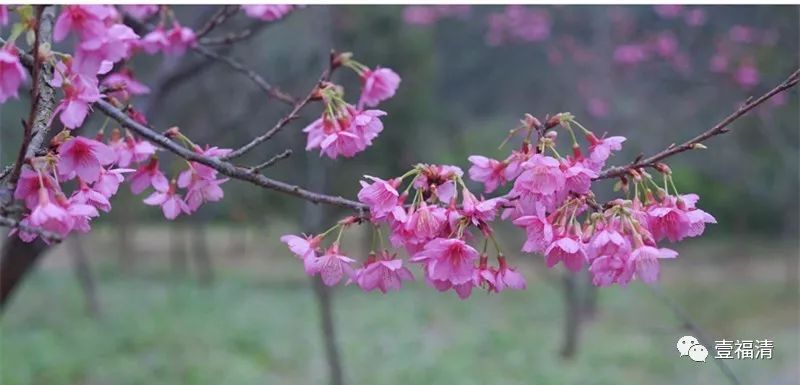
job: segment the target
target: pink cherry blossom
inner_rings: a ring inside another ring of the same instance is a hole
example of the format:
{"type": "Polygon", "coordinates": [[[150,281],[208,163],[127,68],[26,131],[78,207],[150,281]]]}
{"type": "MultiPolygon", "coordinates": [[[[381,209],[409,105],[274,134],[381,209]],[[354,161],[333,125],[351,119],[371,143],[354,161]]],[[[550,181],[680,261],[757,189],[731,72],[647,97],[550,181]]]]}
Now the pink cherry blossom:
{"type": "Polygon", "coordinates": [[[526,215],[518,218],[513,221],[515,225],[526,228],[526,240],[522,247],[522,251],[532,253],[536,252],[543,253],[553,240],[553,230],[552,226],[545,217],[534,215],[526,215]]]}
{"type": "Polygon", "coordinates": [[[507,265],[505,257],[498,257],[499,267],[494,278],[494,289],[496,292],[500,292],[506,289],[521,290],[526,289],[526,282],[524,276],[520,273],[516,271],[516,269],[507,265]]]}
{"type": "Polygon", "coordinates": [[[506,177],[506,170],[508,163],[477,155],[473,155],[467,158],[473,164],[468,171],[470,179],[484,184],[486,193],[491,193],[498,187],[509,181],[506,177]]]}
{"type": "Polygon", "coordinates": [[[760,78],[758,69],[749,61],[744,61],[739,67],[736,71],[734,76],[736,81],[741,87],[746,88],[751,88],[759,84],[760,78]]]}
{"type": "Polygon", "coordinates": [[[166,219],[173,220],[182,213],[192,213],[186,204],[176,192],[176,188],[173,182],[166,191],[156,190],[142,202],[151,206],[161,206],[162,212],[166,219]]]}
{"type": "Polygon", "coordinates": [[[487,200],[483,199],[478,199],[464,187],[462,194],[463,198],[463,215],[471,223],[479,227],[489,222],[493,221],[497,214],[497,209],[508,201],[504,198],[500,197],[492,198],[487,200]]]}
{"type": "Polygon", "coordinates": [[[302,130],[308,134],[306,150],[311,150],[317,148],[321,148],[321,153],[333,159],[341,155],[349,158],[366,149],[383,129],[383,125],[379,118],[387,114],[379,110],[371,110],[359,111],[349,105],[338,112],[343,118],[333,120],[326,116],[315,121],[302,130]]]}
{"type": "Polygon", "coordinates": [[[111,63],[115,63],[130,56],[133,44],[138,41],[139,36],[129,27],[123,24],[114,24],[101,34],[85,40],[79,45],[75,55],[75,64],[77,72],[87,75],[93,75],[98,73],[107,72],[100,69],[106,61],[109,69],[111,63]]]}
{"type": "Polygon", "coordinates": [[[14,194],[14,199],[24,200],[26,205],[29,209],[33,209],[38,204],[40,189],[45,189],[51,199],[55,199],[55,193],[60,191],[58,184],[53,177],[45,173],[40,173],[31,169],[30,166],[24,166],[21,171],[14,194]]]}
{"type": "Polygon", "coordinates": [[[678,253],[673,250],[665,248],[658,248],[651,246],[642,245],[635,249],[631,254],[631,260],[635,269],[636,277],[649,284],[655,283],[659,278],[660,270],[659,259],[672,259],[677,257],[678,253]]]}
{"type": "Polygon", "coordinates": [[[121,167],[127,167],[134,163],[141,163],[153,156],[156,151],[156,147],[146,140],[137,140],[129,134],[123,137],[117,132],[112,134],[112,138],[109,142],[109,146],[118,154],[117,165],[121,167]]]}
{"type": "Polygon", "coordinates": [[[589,268],[592,278],[593,285],[602,287],[607,286],[615,283],[623,286],[630,282],[634,273],[634,266],[628,261],[629,255],[618,254],[616,255],[601,255],[593,259],[589,268]]]}
{"type": "Polygon", "coordinates": [[[75,176],[88,183],[95,182],[100,176],[102,167],[113,163],[117,158],[116,153],[104,143],[78,136],[70,139],[59,146],[59,154],[58,167],[60,175],[64,176],[68,179],[72,179],[75,176]]]}
{"type": "Polygon", "coordinates": [[[516,194],[534,194],[551,195],[564,189],[566,179],[564,174],[560,167],[559,161],[551,157],[537,154],[532,156],[529,160],[522,165],[524,170],[516,180],[512,191],[516,194]]]}
{"type": "Polygon", "coordinates": [[[68,35],[70,31],[76,31],[81,40],[89,39],[103,35],[106,31],[105,20],[112,15],[112,7],[105,5],[64,5],[54,27],[53,35],[54,41],[61,41],[68,35]]]}
{"type": "Polygon", "coordinates": [[[106,196],[100,192],[94,190],[81,180],[79,188],[71,197],[69,201],[78,203],[87,204],[105,212],[109,212],[111,208],[111,204],[106,196]]]}
{"type": "Polygon", "coordinates": [[[220,201],[224,196],[224,192],[219,185],[229,180],[227,178],[219,179],[210,179],[198,177],[196,173],[184,171],[179,175],[178,186],[187,189],[186,196],[186,203],[189,210],[187,213],[194,213],[204,202],[213,202],[220,201]]]}
{"type": "Polygon", "coordinates": [[[0,103],[3,103],[10,98],[18,98],[18,90],[23,81],[26,79],[26,72],[19,60],[17,50],[13,44],[8,44],[0,50],[0,103]]]}
{"type": "Polygon", "coordinates": [[[340,253],[338,243],[335,243],[326,250],[324,254],[316,258],[305,258],[310,261],[310,272],[312,276],[318,274],[320,275],[324,284],[328,286],[332,286],[340,282],[346,274],[351,280],[356,278],[354,269],[349,265],[356,261],[340,253]]]}
{"type": "Polygon", "coordinates": [[[412,208],[408,214],[408,218],[404,225],[406,231],[408,231],[413,240],[423,242],[437,237],[447,222],[447,217],[444,209],[437,206],[431,206],[423,202],[416,208],[412,208]]]}
{"type": "Polygon", "coordinates": [[[139,21],[143,21],[147,19],[151,16],[155,14],[160,10],[158,5],[151,4],[149,5],[122,5],[121,8],[125,13],[129,15],[133,18],[139,21]]]}
{"type": "Polygon", "coordinates": [[[98,101],[101,97],[98,87],[97,81],[94,75],[87,77],[76,72],[72,72],[72,66],[68,68],[62,62],[55,67],[59,70],[51,83],[54,87],[63,86],[65,96],[59,103],[54,110],[51,119],[58,114],[61,122],[67,129],[73,129],[81,126],[89,112],[90,104],[98,101]],[[64,79],[60,76],[63,71],[67,71],[68,77],[64,79]]]}
{"type": "Polygon", "coordinates": [[[591,261],[602,256],[620,256],[629,254],[631,248],[630,243],[626,237],[625,237],[614,228],[607,228],[595,233],[592,237],[588,245],[587,252],[587,258],[591,261]]]}
{"type": "Polygon", "coordinates": [[[597,171],[603,167],[613,151],[620,151],[622,148],[622,143],[626,141],[626,138],[621,136],[614,136],[601,139],[597,138],[593,133],[586,136],[590,143],[589,152],[589,159],[590,161],[587,165],[591,167],[593,171],[597,171]]]}
{"type": "Polygon", "coordinates": [[[241,7],[249,17],[255,18],[266,21],[273,21],[281,19],[293,10],[295,6],[293,5],[274,4],[266,5],[242,5],[241,7]]]}
{"type": "Polygon", "coordinates": [[[4,5],[0,5],[0,26],[3,26],[8,24],[9,19],[8,6],[4,5]]]}
{"type": "Polygon", "coordinates": [[[190,28],[181,26],[178,22],[174,22],[172,29],[166,30],[162,27],[158,27],[154,30],[146,35],[141,41],[142,48],[148,53],[153,54],[160,51],[168,55],[179,56],[183,55],[188,49],[197,46],[197,39],[195,33],[190,28]]]}
{"type": "Polygon", "coordinates": [[[108,95],[121,100],[125,100],[129,99],[130,95],[140,95],[149,93],[150,91],[149,87],[139,82],[133,78],[131,71],[124,69],[107,76],[103,79],[101,84],[106,87],[115,91],[108,92],[108,95]]]}
{"type": "Polygon", "coordinates": [[[359,107],[364,105],[370,107],[375,107],[381,102],[393,97],[401,81],[400,76],[392,70],[388,68],[382,68],[378,67],[374,70],[366,70],[361,77],[363,85],[362,93],[359,103],[359,107]]]}
{"type": "Polygon", "coordinates": [[[159,163],[157,158],[153,157],[149,162],[138,169],[132,176],[130,186],[131,184],[131,190],[134,194],[138,194],[145,190],[147,187],[151,186],[158,191],[167,191],[169,188],[169,183],[167,179],[158,167],[159,163]]]}
{"type": "Polygon", "coordinates": [[[385,216],[394,210],[398,209],[403,210],[398,205],[399,194],[396,189],[400,180],[393,180],[387,181],[371,176],[364,176],[364,178],[371,180],[371,184],[365,181],[360,181],[362,188],[358,194],[359,201],[368,205],[373,218],[379,219],[385,216]]]}
{"type": "Polygon", "coordinates": [[[586,260],[586,255],[582,245],[578,240],[570,236],[562,236],[550,244],[545,251],[545,259],[547,267],[551,268],[559,262],[563,262],[566,267],[571,271],[576,272],[580,270],[586,260]]]}
{"type": "Polygon", "coordinates": [[[68,233],[72,227],[72,219],[67,210],[60,205],[52,202],[46,189],[41,188],[38,193],[39,197],[37,205],[32,210],[28,219],[30,225],[41,228],[45,230],[64,235],[68,233]]]}
{"type": "Polygon", "coordinates": [[[575,163],[567,168],[564,173],[565,177],[565,188],[576,193],[585,194],[589,192],[592,180],[599,175],[591,169],[586,167],[581,163],[575,163]]]}
{"type": "Polygon", "coordinates": [[[468,282],[472,279],[474,267],[474,263],[478,258],[478,252],[462,240],[456,239],[436,238],[425,245],[423,250],[414,255],[411,261],[425,264],[427,276],[432,280],[440,280],[447,281],[455,285],[468,282]]]}
{"type": "Polygon", "coordinates": [[[618,46],[614,51],[613,58],[617,63],[625,65],[635,65],[648,60],[649,56],[647,50],[643,45],[635,44],[626,44],[618,46]]]}
{"type": "Polygon", "coordinates": [[[310,237],[310,236],[301,237],[293,235],[284,235],[279,239],[288,246],[291,252],[304,262],[305,273],[310,276],[314,275],[314,263],[317,258],[317,251],[323,238],[319,236],[310,237]]]}
{"type": "Polygon", "coordinates": [[[390,291],[396,291],[400,289],[403,281],[410,281],[414,279],[413,275],[407,268],[403,266],[403,261],[390,254],[385,250],[376,256],[370,255],[362,268],[356,271],[356,281],[361,289],[366,292],[378,289],[384,294],[390,291]]]}
{"type": "Polygon", "coordinates": [[[92,185],[92,189],[102,194],[106,197],[109,198],[116,194],[120,185],[124,180],[124,174],[127,173],[134,172],[135,170],[126,168],[108,169],[102,168],[99,179],[92,185]]]}

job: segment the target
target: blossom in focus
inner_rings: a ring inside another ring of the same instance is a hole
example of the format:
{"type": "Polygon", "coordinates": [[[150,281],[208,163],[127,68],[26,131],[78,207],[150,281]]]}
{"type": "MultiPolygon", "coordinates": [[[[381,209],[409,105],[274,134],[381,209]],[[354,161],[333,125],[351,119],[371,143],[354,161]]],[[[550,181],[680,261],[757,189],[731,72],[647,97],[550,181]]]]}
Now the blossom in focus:
{"type": "Polygon", "coordinates": [[[363,87],[361,97],[359,103],[359,108],[363,105],[370,107],[375,107],[381,102],[393,97],[401,81],[400,76],[392,70],[388,68],[381,68],[379,67],[374,70],[367,69],[361,76],[363,87]]]}
{"type": "Polygon", "coordinates": [[[387,181],[371,176],[363,176],[367,179],[371,180],[372,184],[365,181],[360,182],[362,187],[358,194],[359,201],[368,205],[372,216],[377,219],[381,218],[396,209],[403,210],[398,205],[399,194],[396,189],[398,181],[393,180],[387,181]]]}
{"type": "Polygon", "coordinates": [[[432,280],[437,280],[446,281],[454,285],[465,283],[472,279],[474,267],[474,263],[478,258],[478,252],[473,248],[462,240],[456,239],[436,238],[425,245],[424,249],[412,257],[411,261],[425,264],[426,272],[427,276],[432,280]]]}
{"type": "Polygon", "coordinates": [[[182,213],[192,213],[181,197],[176,192],[175,184],[173,182],[165,191],[156,190],[142,202],[151,206],[161,206],[162,212],[166,219],[173,220],[182,213]]]}
{"type": "Polygon", "coordinates": [[[67,140],[58,147],[59,153],[58,165],[59,173],[68,180],[77,176],[83,181],[89,183],[95,182],[100,176],[102,167],[111,164],[116,161],[117,157],[116,153],[109,147],[102,142],[78,136],[67,140]]]}
{"type": "Polygon", "coordinates": [[[403,281],[410,281],[414,279],[412,273],[407,268],[403,266],[403,261],[390,254],[386,251],[383,251],[376,255],[370,255],[362,268],[358,269],[355,273],[356,281],[360,288],[366,292],[378,289],[384,294],[390,291],[396,291],[400,289],[403,281]]]}
{"type": "Polygon", "coordinates": [[[159,166],[158,159],[153,156],[148,163],[142,166],[132,175],[130,183],[131,187],[131,191],[135,194],[139,194],[151,185],[156,191],[165,191],[169,189],[169,182],[165,176],[158,167],[159,166]]]}
{"type": "Polygon", "coordinates": [[[324,254],[316,258],[310,259],[310,271],[306,271],[312,275],[319,274],[324,284],[328,286],[332,286],[340,282],[345,275],[351,279],[356,278],[354,269],[349,265],[356,261],[340,253],[338,243],[335,243],[326,250],[324,254]]]}
{"type": "Polygon", "coordinates": [[[26,73],[24,68],[20,62],[17,51],[13,44],[9,44],[0,49],[0,103],[3,103],[10,98],[18,98],[18,90],[23,81],[26,79],[26,73]]]}

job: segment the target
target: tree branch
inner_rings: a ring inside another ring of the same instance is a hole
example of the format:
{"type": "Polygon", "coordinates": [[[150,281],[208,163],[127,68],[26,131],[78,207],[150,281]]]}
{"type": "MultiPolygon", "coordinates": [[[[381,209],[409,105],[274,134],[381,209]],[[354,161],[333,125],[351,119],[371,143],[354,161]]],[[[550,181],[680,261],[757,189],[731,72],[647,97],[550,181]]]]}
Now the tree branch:
{"type": "Polygon", "coordinates": [[[268,160],[258,165],[254,166],[249,169],[250,172],[257,172],[265,168],[270,167],[279,161],[287,158],[293,154],[292,149],[286,149],[280,153],[275,155],[268,160]]]}
{"type": "Polygon", "coordinates": [[[726,133],[731,130],[727,127],[739,118],[777,94],[797,85],[800,78],[800,69],[798,69],[785,80],[770,91],[758,98],[754,100],[750,98],[741,106],[735,111],[713,127],[691,139],[679,145],[671,145],[664,150],[647,158],[636,160],[627,165],[623,166],[612,167],[600,173],[596,179],[605,179],[623,176],[631,170],[647,167],[654,167],[657,162],[676,154],[696,148],[695,145],[700,143],[714,136],[726,133]]]}
{"type": "Polygon", "coordinates": [[[52,72],[52,66],[47,60],[43,61],[39,52],[39,47],[43,45],[50,45],[52,41],[52,32],[55,15],[54,6],[38,6],[37,12],[36,35],[32,55],[20,54],[21,60],[31,67],[32,85],[31,93],[32,103],[29,117],[27,122],[23,123],[25,132],[18,157],[10,173],[7,187],[12,193],[15,189],[18,177],[25,159],[35,156],[44,144],[50,130],[50,122],[53,109],[55,105],[55,91],[48,81],[49,76],[52,72]]]}
{"type": "Polygon", "coordinates": [[[249,169],[236,166],[218,158],[208,157],[190,150],[171,140],[165,136],[156,132],[152,129],[135,121],[122,111],[118,109],[105,100],[100,100],[94,104],[98,109],[111,118],[115,120],[124,127],[129,129],[148,140],[184,159],[206,165],[231,178],[248,182],[261,187],[277,191],[316,203],[323,203],[351,209],[362,212],[367,210],[367,205],[338,196],[333,196],[312,192],[295,185],[272,179],[260,174],[251,173],[249,169]]]}
{"type": "Polygon", "coordinates": [[[281,119],[269,130],[253,139],[248,143],[224,156],[220,159],[227,160],[233,159],[243,155],[261,143],[269,139],[277,133],[290,122],[298,118],[301,110],[313,100],[321,84],[329,80],[335,68],[334,62],[336,54],[333,50],[330,54],[329,66],[320,76],[318,81],[304,99],[296,103],[290,113],[281,119]]]}
{"type": "Polygon", "coordinates": [[[220,55],[203,46],[196,46],[193,50],[207,57],[223,63],[230,67],[232,69],[246,76],[251,80],[269,96],[290,105],[294,106],[296,103],[296,99],[279,89],[279,88],[270,84],[262,77],[254,71],[246,67],[242,64],[229,56],[220,55]]]}

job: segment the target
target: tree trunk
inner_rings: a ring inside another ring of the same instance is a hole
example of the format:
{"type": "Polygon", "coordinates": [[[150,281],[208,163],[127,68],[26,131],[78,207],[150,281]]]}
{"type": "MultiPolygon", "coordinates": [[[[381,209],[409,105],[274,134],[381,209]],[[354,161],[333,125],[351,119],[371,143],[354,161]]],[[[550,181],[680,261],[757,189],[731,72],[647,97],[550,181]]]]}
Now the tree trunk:
{"type": "Polygon", "coordinates": [[[83,246],[81,237],[75,234],[69,243],[74,272],[84,294],[86,310],[89,315],[94,318],[99,318],[101,314],[99,301],[95,282],[87,256],[83,246]]]}
{"type": "MultiPolygon", "coordinates": [[[[343,373],[339,351],[336,340],[336,334],[332,308],[332,301],[330,288],[324,285],[319,276],[311,277],[313,290],[320,314],[321,328],[326,358],[329,369],[329,384],[334,385],[340,385],[344,384],[343,373]]],[[[326,175],[324,163],[317,161],[313,155],[308,155],[309,163],[308,186],[315,191],[323,191],[327,184],[325,179],[326,175]]],[[[316,232],[321,231],[325,208],[318,204],[306,202],[304,216],[303,227],[309,231],[316,232]]]]}
{"type": "Polygon", "coordinates": [[[198,279],[199,283],[205,286],[210,286],[214,281],[214,275],[212,259],[208,247],[207,236],[205,226],[202,222],[193,223],[192,239],[193,251],[192,255],[194,256],[198,279]]]}
{"type": "Polygon", "coordinates": [[[581,275],[586,278],[584,280],[583,291],[584,295],[582,300],[583,306],[582,313],[585,319],[589,320],[593,319],[597,316],[598,308],[598,297],[599,293],[597,288],[591,281],[591,275],[587,273],[581,275]]]}
{"type": "Polygon", "coordinates": [[[565,318],[564,325],[564,338],[562,348],[560,353],[563,358],[568,360],[574,358],[577,351],[580,331],[582,305],[579,294],[577,275],[567,272],[562,278],[563,285],[565,318]]]}
{"type": "Polygon", "coordinates": [[[132,241],[135,229],[131,224],[131,218],[132,214],[131,209],[132,206],[130,197],[126,194],[120,194],[120,202],[115,206],[117,217],[116,225],[118,252],[118,259],[120,271],[127,274],[132,268],[135,261],[134,242],[132,241]]]}
{"type": "Polygon", "coordinates": [[[16,236],[12,236],[7,238],[2,248],[2,260],[0,260],[0,311],[5,310],[11,297],[21,282],[34,266],[48,248],[48,245],[38,239],[31,243],[26,243],[22,241],[16,236]]]}

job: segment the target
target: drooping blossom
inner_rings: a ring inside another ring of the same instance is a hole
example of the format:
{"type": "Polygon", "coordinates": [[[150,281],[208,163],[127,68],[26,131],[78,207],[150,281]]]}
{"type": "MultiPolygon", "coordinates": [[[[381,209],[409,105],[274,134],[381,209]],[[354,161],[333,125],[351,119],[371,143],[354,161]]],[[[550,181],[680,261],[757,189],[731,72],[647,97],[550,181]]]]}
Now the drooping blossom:
{"type": "Polygon", "coordinates": [[[190,213],[196,211],[203,203],[220,201],[224,196],[224,192],[219,185],[229,180],[227,178],[219,179],[204,177],[196,172],[194,167],[190,166],[190,168],[180,173],[178,179],[177,183],[180,188],[187,189],[186,196],[186,203],[190,213]]]}
{"type": "Polygon", "coordinates": [[[473,248],[462,240],[456,239],[436,238],[425,245],[424,249],[413,256],[411,261],[425,264],[426,272],[427,276],[432,280],[439,280],[446,281],[454,285],[469,282],[472,278],[475,262],[478,258],[478,252],[473,248]]]}
{"type": "Polygon", "coordinates": [[[472,164],[468,171],[470,179],[484,184],[486,193],[491,193],[498,187],[504,184],[509,180],[506,177],[506,170],[508,163],[478,155],[472,155],[467,158],[472,164]]]}
{"type": "Polygon", "coordinates": [[[145,161],[155,154],[157,148],[148,141],[144,140],[136,140],[132,135],[128,134],[124,136],[120,135],[119,130],[113,130],[109,145],[117,154],[118,158],[116,164],[120,167],[127,167],[134,163],[140,163],[145,161]]]}
{"type": "Polygon", "coordinates": [[[402,210],[402,207],[398,206],[399,194],[396,189],[400,180],[391,180],[387,181],[371,176],[365,175],[364,178],[371,180],[372,184],[365,181],[360,182],[362,187],[358,194],[359,201],[368,205],[373,218],[378,219],[395,210],[402,210]]]}
{"type": "Polygon", "coordinates": [[[526,289],[526,282],[524,276],[520,273],[516,271],[516,269],[507,265],[505,257],[501,256],[498,257],[499,265],[494,277],[494,289],[496,292],[500,292],[506,289],[521,290],[526,289]]]}
{"type": "Polygon", "coordinates": [[[105,20],[113,15],[113,7],[105,5],[64,5],[53,29],[53,37],[55,41],[61,41],[72,31],[76,32],[81,40],[85,40],[101,36],[106,33],[106,27],[105,20]]]}
{"type": "Polygon", "coordinates": [[[285,235],[280,238],[281,242],[285,243],[293,254],[303,261],[306,274],[310,276],[314,274],[314,263],[317,257],[317,251],[319,248],[322,238],[319,236],[309,236],[301,237],[294,235],[285,235]]]}
{"type": "Polygon", "coordinates": [[[182,213],[190,214],[191,212],[182,198],[177,194],[175,184],[172,182],[166,190],[156,190],[142,202],[151,206],[161,206],[162,212],[166,219],[173,220],[182,213]]]}
{"type": "Polygon", "coordinates": [[[635,276],[644,282],[650,284],[654,283],[658,280],[660,272],[660,266],[659,259],[672,259],[677,257],[678,253],[673,250],[665,248],[657,248],[652,246],[642,245],[633,250],[630,257],[635,270],[635,276]]]}
{"type": "Polygon", "coordinates": [[[23,81],[26,79],[26,73],[24,68],[20,62],[17,50],[13,44],[8,44],[0,49],[0,103],[3,103],[10,98],[18,98],[18,90],[23,81]]]}
{"type": "Polygon", "coordinates": [[[296,7],[293,5],[276,4],[262,5],[257,5],[254,4],[250,5],[242,5],[241,7],[248,16],[254,18],[266,21],[273,21],[281,19],[291,12],[296,7]]]}
{"type": "Polygon", "coordinates": [[[374,70],[368,69],[362,73],[361,78],[363,85],[359,106],[375,107],[381,102],[393,97],[401,81],[400,76],[391,69],[378,67],[374,70]]]}
{"type": "Polygon", "coordinates": [[[613,284],[618,284],[624,286],[628,284],[633,277],[634,272],[634,268],[630,260],[630,254],[617,254],[615,255],[601,255],[593,259],[590,264],[589,271],[592,276],[592,282],[595,286],[604,287],[613,284]]]}
{"type": "Polygon", "coordinates": [[[407,268],[403,266],[403,261],[398,259],[387,251],[382,251],[376,255],[372,253],[366,260],[363,267],[357,270],[355,280],[361,289],[367,292],[377,289],[384,293],[391,291],[396,291],[400,289],[403,281],[410,281],[414,279],[413,275],[407,268]]]}
{"type": "Polygon", "coordinates": [[[553,230],[552,226],[544,215],[544,209],[540,206],[539,215],[531,215],[521,216],[513,221],[514,224],[524,228],[526,232],[526,240],[522,247],[522,251],[532,253],[536,252],[543,253],[550,244],[553,238],[553,230]]]}
{"type": "Polygon", "coordinates": [[[571,271],[576,272],[580,270],[586,260],[586,255],[582,245],[578,240],[571,236],[561,236],[549,245],[545,251],[545,260],[547,267],[553,267],[559,262],[563,262],[566,267],[571,271]]]}
{"type": "Polygon", "coordinates": [[[387,114],[381,110],[356,110],[352,105],[348,105],[337,112],[338,118],[332,118],[324,113],[322,118],[316,120],[302,130],[308,134],[306,149],[308,151],[319,147],[322,153],[333,159],[341,155],[349,158],[366,149],[384,128],[380,118],[387,114]]]}
{"type": "Polygon", "coordinates": [[[114,24],[107,29],[103,34],[89,38],[80,43],[74,57],[75,67],[78,72],[87,75],[92,76],[98,73],[106,72],[111,69],[111,63],[115,63],[130,56],[133,44],[138,41],[139,36],[129,27],[123,24],[114,24]],[[105,65],[107,69],[100,70],[105,65]]]}
{"type": "Polygon", "coordinates": [[[143,38],[141,44],[144,49],[147,53],[153,54],[160,51],[168,55],[179,56],[183,55],[188,49],[197,46],[197,39],[195,33],[190,28],[181,26],[176,20],[170,30],[166,30],[162,27],[158,27],[143,38]]]}
{"type": "Polygon", "coordinates": [[[102,194],[106,197],[109,198],[116,194],[120,185],[124,180],[124,174],[132,172],[136,170],[124,168],[108,169],[102,168],[99,179],[92,185],[92,189],[102,194]]]}
{"type": "Polygon", "coordinates": [[[563,190],[566,180],[564,173],[560,168],[559,161],[551,157],[538,154],[535,154],[526,162],[522,166],[524,170],[516,180],[512,192],[515,194],[531,194],[552,195],[559,191],[563,190]]]}
{"type": "Polygon", "coordinates": [[[588,164],[594,172],[602,168],[606,161],[610,156],[613,151],[620,151],[622,148],[622,144],[627,138],[620,136],[614,136],[601,139],[597,138],[594,134],[591,134],[586,136],[590,143],[589,150],[589,157],[590,162],[588,164]]]}
{"type": "Polygon", "coordinates": [[[320,256],[316,258],[306,258],[311,260],[310,265],[310,275],[314,275],[319,274],[324,284],[328,286],[332,286],[340,282],[345,275],[351,279],[356,278],[354,269],[350,266],[355,260],[340,253],[338,243],[334,243],[320,256]]]}
{"type": "Polygon", "coordinates": [[[97,79],[94,75],[88,76],[75,71],[72,65],[68,66],[61,62],[56,65],[56,73],[50,83],[55,87],[62,87],[64,92],[64,96],[54,110],[51,119],[57,115],[64,126],[69,129],[74,129],[82,125],[90,109],[90,104],[100,100],[101,96],[98,87],[97,79]]]}
{"type": "Polygon", "coordinates": [[[105,144],[95,140],[78,136],[67,140],[59,146],[59,156],[58,165],[59,173],[67,179],[71,179],[77,176],[87,183],[95,182],[101,176],[101,168],[110,164],[116,161],[117,157],[116,153],[105,144]]]}
{"type": "Polygon", "coordinates": [[[66,209],[59,204],[55,203],[51,200],[48,192],[45,188],[40,188],[38,194],[39,197],[37,205],[33,208],[28,218],[29,224],[36,227],[62,235],[68,234],[72,227],[72,219],[66,209]]]}
{"type": "Polygon", "coordinates": [[[107,92],[108,95],[121,100],[127,100],[132,95],[142,95],[150,92],[150,88],[133,78],[132,72],[126,68],[117,72],[110,74],[104,78],[101,84],[113,91],[107,92]]]}
{"type": "Polygon", "coordinates": [[[106,195],[90,187],[81,179],[79,189],[71,196],[70,201],[90,205],[105,212],[109,212],[111,209],[111,204],[106,195]]]}
{"type": "Polygon", "coordinates": [[[169,188],[169,183],[166,177],[160,170],[158,160],[156,157],[152,157],[148,163],[142,166],[132,175],[130,184],[131,186],[131,191],[135,194],[139,194],[147,188],[151,186],[158,191],[167,191],[169,188]]]}

